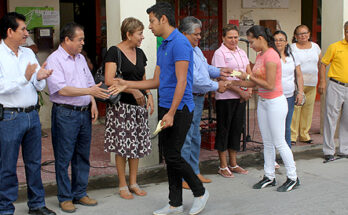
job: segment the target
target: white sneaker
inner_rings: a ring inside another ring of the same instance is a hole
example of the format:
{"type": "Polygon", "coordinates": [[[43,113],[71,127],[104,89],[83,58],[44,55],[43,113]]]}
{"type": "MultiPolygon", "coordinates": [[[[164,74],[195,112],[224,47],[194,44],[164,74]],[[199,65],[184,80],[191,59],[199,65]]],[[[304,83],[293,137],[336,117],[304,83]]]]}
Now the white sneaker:
{"type": "Polygon", "coordinates": [[[195,215],[199,213],[204,209],[206,204],[209,197],[209,193],[207,189],[206,188],[204,195],[201,197],[195,197],[193,203],[192,207],[189,213],[191,215],[195,215]]]}
{"type": "Polygon", "coordinates": [[[183,206],[175,207],[171,207],[168,203],[166,206],[160,209],[153,212],[153,215],[162,215],[177,214],[182,213],[184,211],[183,206]]]}

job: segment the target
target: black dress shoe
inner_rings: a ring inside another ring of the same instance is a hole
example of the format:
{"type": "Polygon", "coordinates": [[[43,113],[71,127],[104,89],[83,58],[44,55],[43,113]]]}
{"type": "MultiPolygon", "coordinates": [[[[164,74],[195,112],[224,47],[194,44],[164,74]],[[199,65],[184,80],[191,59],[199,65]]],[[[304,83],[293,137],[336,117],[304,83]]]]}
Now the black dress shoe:
{"type": "Polygon", "coordinates": [[[42,208],[33,209],[29,209],[29,214],[40,215],[56,215],[56,213],[55,212],[51,210],[46,207],[42,207],[42,208]]]}
{"type": "Polygon", "coordinates": [[[311,138],[310,140],[304,141],[303,142],[308,144],[312,144],[313,140],[311,138]]]}

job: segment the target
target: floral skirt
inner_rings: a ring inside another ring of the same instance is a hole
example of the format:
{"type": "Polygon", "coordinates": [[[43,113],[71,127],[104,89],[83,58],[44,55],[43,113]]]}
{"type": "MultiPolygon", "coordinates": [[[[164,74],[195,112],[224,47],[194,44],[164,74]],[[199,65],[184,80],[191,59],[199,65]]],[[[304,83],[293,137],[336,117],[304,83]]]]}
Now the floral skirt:
{"type": "Polygon", "coordinates": [[[146,108],[140,106],[127,104],[119,102],[119,103],[112,105],[107,105],[106,122],[105,134],[104,143],[104,151],[109,152],[113,152],[120,156],[127,158],[141,158],[151,153],[151,144],[149,132],[148,119],[148,112],[146,108]]]}

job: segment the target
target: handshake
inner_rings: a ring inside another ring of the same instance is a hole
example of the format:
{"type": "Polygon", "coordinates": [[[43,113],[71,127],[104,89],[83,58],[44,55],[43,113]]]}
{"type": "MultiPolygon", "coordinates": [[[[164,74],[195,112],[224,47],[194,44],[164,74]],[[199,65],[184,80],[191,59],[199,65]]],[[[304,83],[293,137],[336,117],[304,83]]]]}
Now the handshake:
{"type": "Polygon", "coordinates": [[[242,72],[234,70],[230,68],[221,68],[220,71],[220,77],[218,79],[218,83],[219,87],[217,91],[220,93],[224,93],[228,88],[231,84],[230,81],[227,80],[227,77],[237,77],[243,74],[242,73],[242,72]]]}
{"type": "Polygon", "coordinates": [[[219,82],[218,80],[218,90],[216,90],[220,93],[224,93],[227,89],[227,81],[220,80],[219,82]]]}

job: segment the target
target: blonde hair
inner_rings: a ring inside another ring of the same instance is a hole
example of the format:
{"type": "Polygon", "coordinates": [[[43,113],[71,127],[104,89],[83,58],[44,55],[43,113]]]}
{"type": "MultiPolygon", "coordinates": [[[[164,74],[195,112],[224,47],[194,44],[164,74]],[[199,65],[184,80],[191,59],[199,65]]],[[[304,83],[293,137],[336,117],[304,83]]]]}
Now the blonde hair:
{"type": "Polygon", "coordinates": [[[123,41],[126,41],[127,39],[127,32],[132,35],[134,33],[139,30],[143,30],[144,28],[144,27],[143,23],[139,20],[135,18],[131,17],[124,19],[121,26],[121,36],[123,41]]]}

